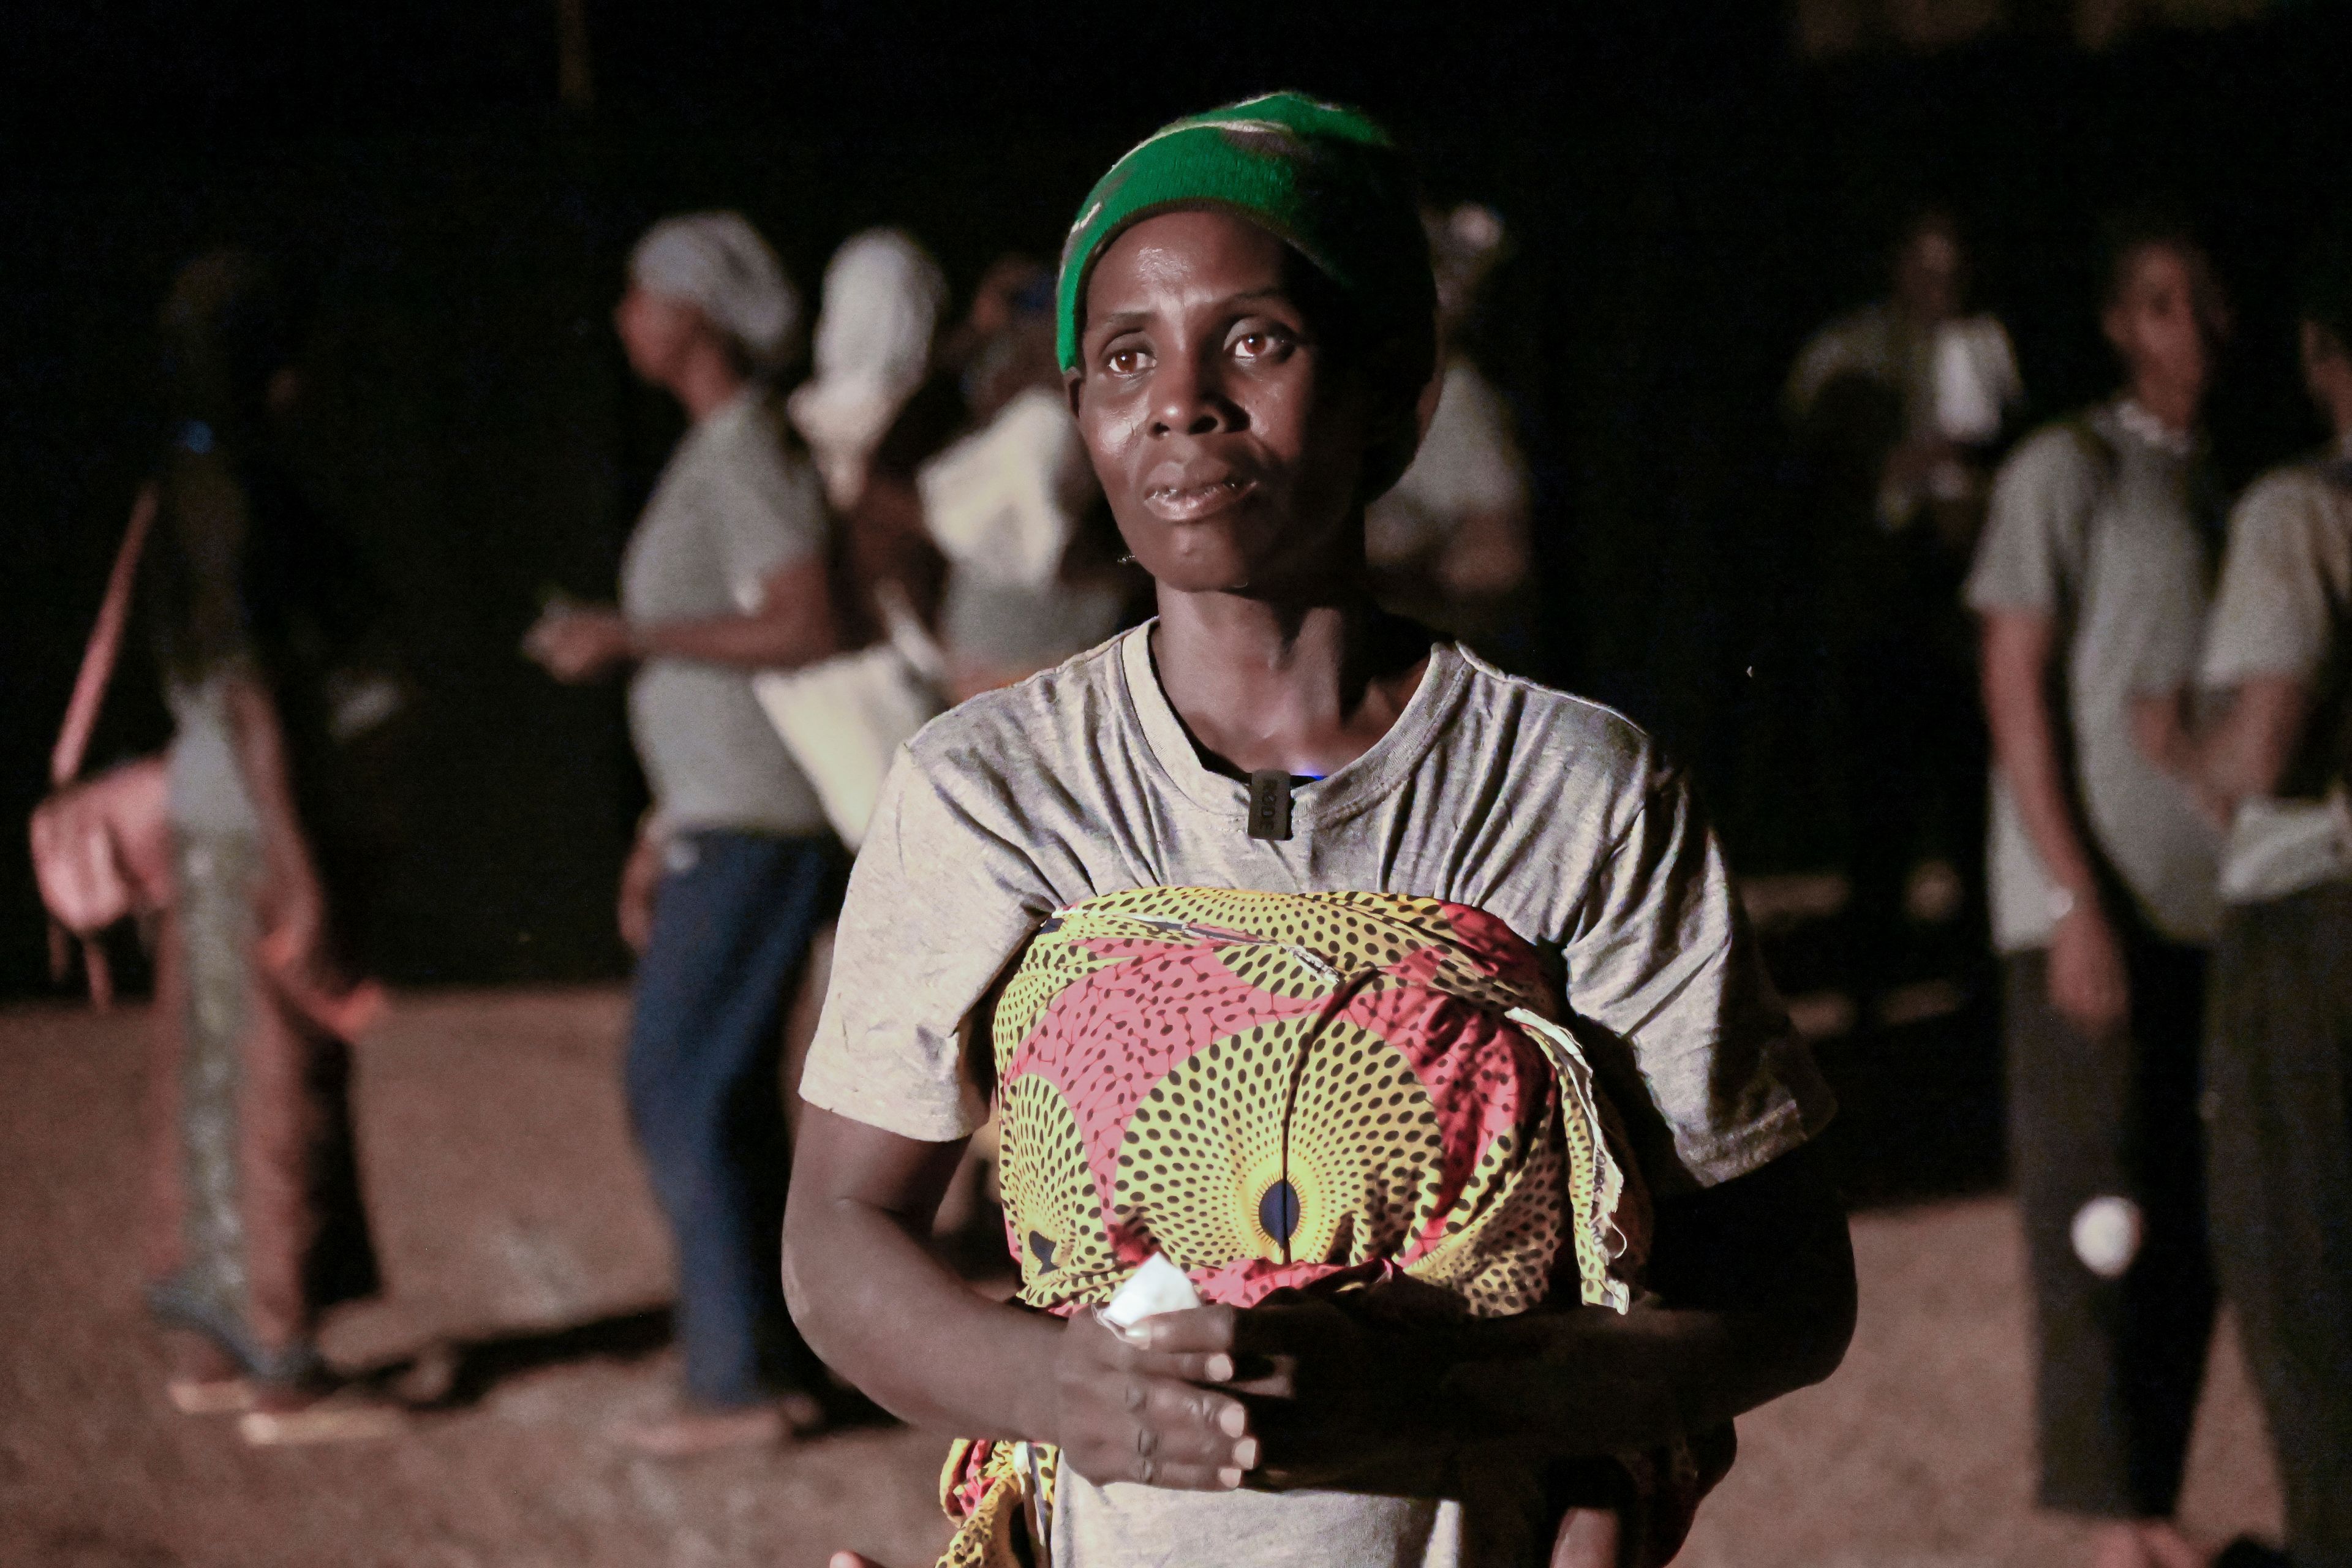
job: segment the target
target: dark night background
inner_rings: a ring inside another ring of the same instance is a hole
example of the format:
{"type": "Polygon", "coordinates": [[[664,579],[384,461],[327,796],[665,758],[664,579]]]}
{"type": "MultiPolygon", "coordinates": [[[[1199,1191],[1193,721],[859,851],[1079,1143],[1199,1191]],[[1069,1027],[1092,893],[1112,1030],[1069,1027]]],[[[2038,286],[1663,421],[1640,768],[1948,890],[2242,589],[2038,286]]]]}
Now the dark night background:
{"type": "MultiPolygon", "coordinates": [[[[861,3],[725,8],[587,0],[593,109],[559,104],[555,7],[446,0],[310,7],[119,2],[11,10],[0,75],[0,524],[7,541],[0,585],[0,816],[18,825],[43,788],[46,757],[152,433],[144,389],[154,308],[175,265],[203,245],[239,239],[279,255],[316,304],[301,448],[323,498],[350,520],[384,575],[425,721],[379,968],[404,983],[590,978],[622,973],[609,891],[640,795],[614,690],[561,691],[513,651],[544,587],[608,596],[621,540],[677,426],[674,413],[628,381],[607,321],[628,242],[666,210],[740,205],[772,237],[807,295],[835,242],[871,222],[902,222],[936,250],[961,289],[1009,247],[1049,256],[1090,177],[1171,114],[1286,84],[1361,103],[1387,120],[1417,154],[1432,195],[1491,201],[1519,240],[1484,325],[1485,357],[1518,407],[1538,481],[1538,542],[1547,602],[1532,671],[1626,707],[1696,757],[1743,869],[1795,869],[1821,858],[1801,789],[1756,760],[1772,713],[1802,702],[1806,647],[1765,591],[1786,524],[1777,393],[1798,342],[1828,314],[1877,292],[1888,228],[1919,197],[1949,199],[1972,230],[1980,298],[2009,320],[2042,415],[2106,389],[2090,305],[2096,215],[2117,199],[2165,196],[2197,217],[2240,306],[2241,331],[2212,407],[2218,455],[2233,480],[2316,437],[2292,371],[2288,287],[2298,248],[2346,188],[2352,27],[2343,8],[2304,5],[2223,31],[2145,33],[2101,53],[2028,26],[1923,58],[1889,50],[1804,60],[1779,7],[1746,4],[1566,7],[1524,21],[1470,8],[1303,5],[942,16],[861,3]]],[[[41,916],[21,850],[0,858],[0,995],[46,991],[41,916]]],[[[134,644],[102,748],[133,744],[150,668],[134,644]]]]}

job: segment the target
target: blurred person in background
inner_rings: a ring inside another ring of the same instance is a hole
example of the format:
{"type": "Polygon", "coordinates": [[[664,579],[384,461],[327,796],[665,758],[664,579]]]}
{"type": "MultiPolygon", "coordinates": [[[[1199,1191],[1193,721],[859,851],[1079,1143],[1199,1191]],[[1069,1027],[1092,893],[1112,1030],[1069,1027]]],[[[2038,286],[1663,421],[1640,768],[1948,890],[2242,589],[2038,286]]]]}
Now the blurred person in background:
{"type": "Polygon", "coordinates": [[[1968,258],[1956,219],[1932,207],[1913,215],[1893,247],[1891,296],[1832,321],[1803,347],[1790,377],[1786,402],[1797,447],[1793,577],[1787,589],[1822,676],[1804,696],[1811,765],[1822,771],[1852,886],[1857,964],[1866,984],[1898,984],[1906,921],[1948,918],[1969,902],[1962,868],[1980,858],[1985,747],[1974,694],[1973,636],[1957,593],[1983,513],[1989,461],[2023,395],[2011,340],[1997,317],[1967,311],[1968,258]]]}
{"type": "Polygon", "coordinates": [[[1791,416],[1801,425],[1820,418],[1853,417],[1843,403],[1864,395],[1885,403],[1894,439],[1884,452],[1872,498],[1876,524],[1889,533],[1904,531],[1926,518],[1940,540],[1962,556],[1972,543],[1986,479],[1983,457],[2023,402],[2023,388],[2010,335],[1996,316],[1968,312],[1969,264],[1961,229],[1950,212],[1931,206],[1912,216],[1893,251],[1891,297],[1832,321],[1806,343],[1792,370],[1787,394],[1791,416]]]}
{"type": "Polygon", "coordinates": [[[341,532],[309,504],[279,447],[278,430],[299,395],[289,311],[271,268],[245,251],[217,251],[190,263],[174,281],[163,314],[168,442],[152,487],[157,510],[140,588],[154,629],[173,733],[166,766],[173,893],[159,931],[150,1124],[148,1301],[171,1339],[171,1396],[187,1413],[245,1411],[240,1430],[249,1443],[303,1443],[384,1435],[394,1413],[334,1389],[313,1337],[320,1312],[380,1289],[353,1145],[349,1042],[380,1005],[380,993],[354,982],[345,963],[346,919],[371,879],[350,808],[368,796],[364,747],[401,704],[396,684],[380,673],[380,606],[366,564],[341,532]]]}
{"type": "Polygon", "coordinates": [[[926,527],[950,564],[939,622],[951,701],[1013,683],[1096,646],[1126,622],[1142,583],[1119,567],[1124,550],[1076,434],[1055,358],[1052,273],[1024,258],[1008,256],[992,268],[951,347],[971,421],[966,432],[921,466],[917,479],[926,527]]]}
{"type": "Polygon", "coordinates": [[[782,1019],[816,930],[835,910],[844,856],[815,794],[752,694],[751,672],[811,664],[836,648],[824,487],[815,466],[788,450],[769,405],[765,376],[787,358],[798,329],[799,300],[764,239],[740,215],[714,211],[659,222],[635,246],[614,323],[633,372],[677,398],[691,424],[657,481],[625,553],[619,608],[553,605],[527,639],[527,650],[560,681],[588,681],[631,665],[630,726],[656,803],[625,879],[651,889],[649,919],[625,895],[625,932],[641,945],[625,1074],[632,1121],[677,1243],[685,1396],[670,1414],[618,1428],[622,1440],[660,1456],[778,1440],[823,1418],[812,1388],[818,1373],[783,1310],[776,1261],[787,1152],[779,1081],[782,1019]]]}
{"type": "Polygon", "coordinates": [[[1466,202],[1450,210],[1423,213],[1437,281],[1443,370],[1435,409],[1421,450],[1396,486],[1367,509],[1367,549],[1378,594],[1387,606],[1486,650],[1496,639],[1510,640],[1512,598],[1527,581],[1529,566],[1529,481],[1509,407],[1465,347],[1485,283],[1509,251],[1501,217],[1486,206],[1466,202]]]}
{"type": "Polygon", "coordinates": [[[2226,313],[2204,252],[2179,226],[2144,220],[2117,226],[2110,247],[2101,325],[2124,368],[2125,388],[2111,401],[2032,436],[2000,469],[1966,599],[1981,619],[1984,700],[1994,750],[1990,869],[1994,940],[2003,956],[2011,1166],[2022,1210],[2039,1323],[2040,1501],[2111,1521],[2096,1537],[2100,1568],[2168,1567],[2195,1559],[2172,1522],[2210,1334],[2214,1296],[2204,1221],[2198,1068],[2209,943],[2216,927],[2219,837],[2194,789],[2155,767],[2134,742],[2134,702],[2148,696],[2174,701],[2192,679],[2205,616],[2216,499],[2206,471],[2200,415],[2226,313]]]}
{"type": "Polygon", "coordinates": [[[936,620],[947,565],[923,529],[913,470],[966,421],[963,399],[952,378],[937,374],[934,350],[947,300],[947,283],[935,259],[904,231],[879,227],[853,236],[837,249],[826,268],[814,342],[814,373],[788,399],[789,420],[809,444],[842,527],[836,580],[843,647],[861,646],[883,633],[885,599],[895,599],[919,625],[936,620]]]}
{"type": "Polygon", "coordinates": [[[2214,1258],[2265,1408],[2287,1500],[2287,1557],[2242,1542],[2222,1559],[2228,1564],[2352,1565],[2352,821],[2346,805],[2352,777],[2352,241],[2338,237],[2316,257],[2300,302],[2300,350],[2306,384],[2331,433],[2324,449],[2263,477],[2237,505],[2199,676],[2220,704],[2203,727],[2176,697],[2144,701],[2140,734],[2149,754],[2181,775],[2229,824],[2220,878],[2224,908],[2214,955],[2206,1079],[2210,1099],[2209,1195],[2214,1258]]]}

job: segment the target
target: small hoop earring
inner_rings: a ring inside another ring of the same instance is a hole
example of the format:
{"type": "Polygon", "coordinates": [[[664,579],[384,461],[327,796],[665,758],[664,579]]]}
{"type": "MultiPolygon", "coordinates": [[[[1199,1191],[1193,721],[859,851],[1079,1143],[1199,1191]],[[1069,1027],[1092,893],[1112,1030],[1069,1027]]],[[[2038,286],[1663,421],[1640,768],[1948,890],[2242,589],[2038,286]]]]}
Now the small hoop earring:
{"type": "Polygon", "coordinates": [[[1117,558],[1116,564],[1122,565],[1134,565],[1139,564],[1137,558],[1132,552],[1126,552],[1121,554],[1117,558]]]}

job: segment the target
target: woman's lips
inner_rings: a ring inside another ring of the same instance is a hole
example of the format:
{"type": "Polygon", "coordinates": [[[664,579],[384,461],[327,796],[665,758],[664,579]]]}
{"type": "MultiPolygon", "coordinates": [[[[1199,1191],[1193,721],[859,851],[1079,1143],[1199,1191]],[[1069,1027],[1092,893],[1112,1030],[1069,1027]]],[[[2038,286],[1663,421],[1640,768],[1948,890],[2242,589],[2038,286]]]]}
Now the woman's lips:
{"type": "Polygon", "coordinates": [[[1146,490],[1143,499],[1146,508],[1157,517],[1171,522],[1197,521],[1232,506],[1255,489],[1255,480],[1231,476],[1222,479],[1194,484],[1155,487],[1146,490]]]}

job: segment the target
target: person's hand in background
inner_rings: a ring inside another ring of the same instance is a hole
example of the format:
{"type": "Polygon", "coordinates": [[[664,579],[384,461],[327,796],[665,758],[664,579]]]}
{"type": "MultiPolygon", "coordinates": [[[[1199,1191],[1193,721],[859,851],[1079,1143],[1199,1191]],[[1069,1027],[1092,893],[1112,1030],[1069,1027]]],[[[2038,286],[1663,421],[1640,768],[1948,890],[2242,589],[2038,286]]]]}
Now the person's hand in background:
{"type": "Polygon", "coordinates": [[[2049,956],[2049,994],[2053,1005],[2087,1036],[2096,1039],[2126,1023],[2129,1010],[2128,978],[2119,942],[2095,895],[2081,895],[2053,928],[2049,956]]]}
{"type": "Polygon", "coordinates": [[[541,618],[524,639],[523,651],[559,681],[572,685],[594,679],[635,657],[629,624],[617,610],[604,606],[552,608],[541,618]]]}
{"type": "Polygon", "coordinates": [[[649,943],[657,891],[664,873],[664,835],[655,816],[649,812],[642,822],[622,869],[616,898],[616,924],[622,939],[633,952],[642,955],[649,943]]]}

